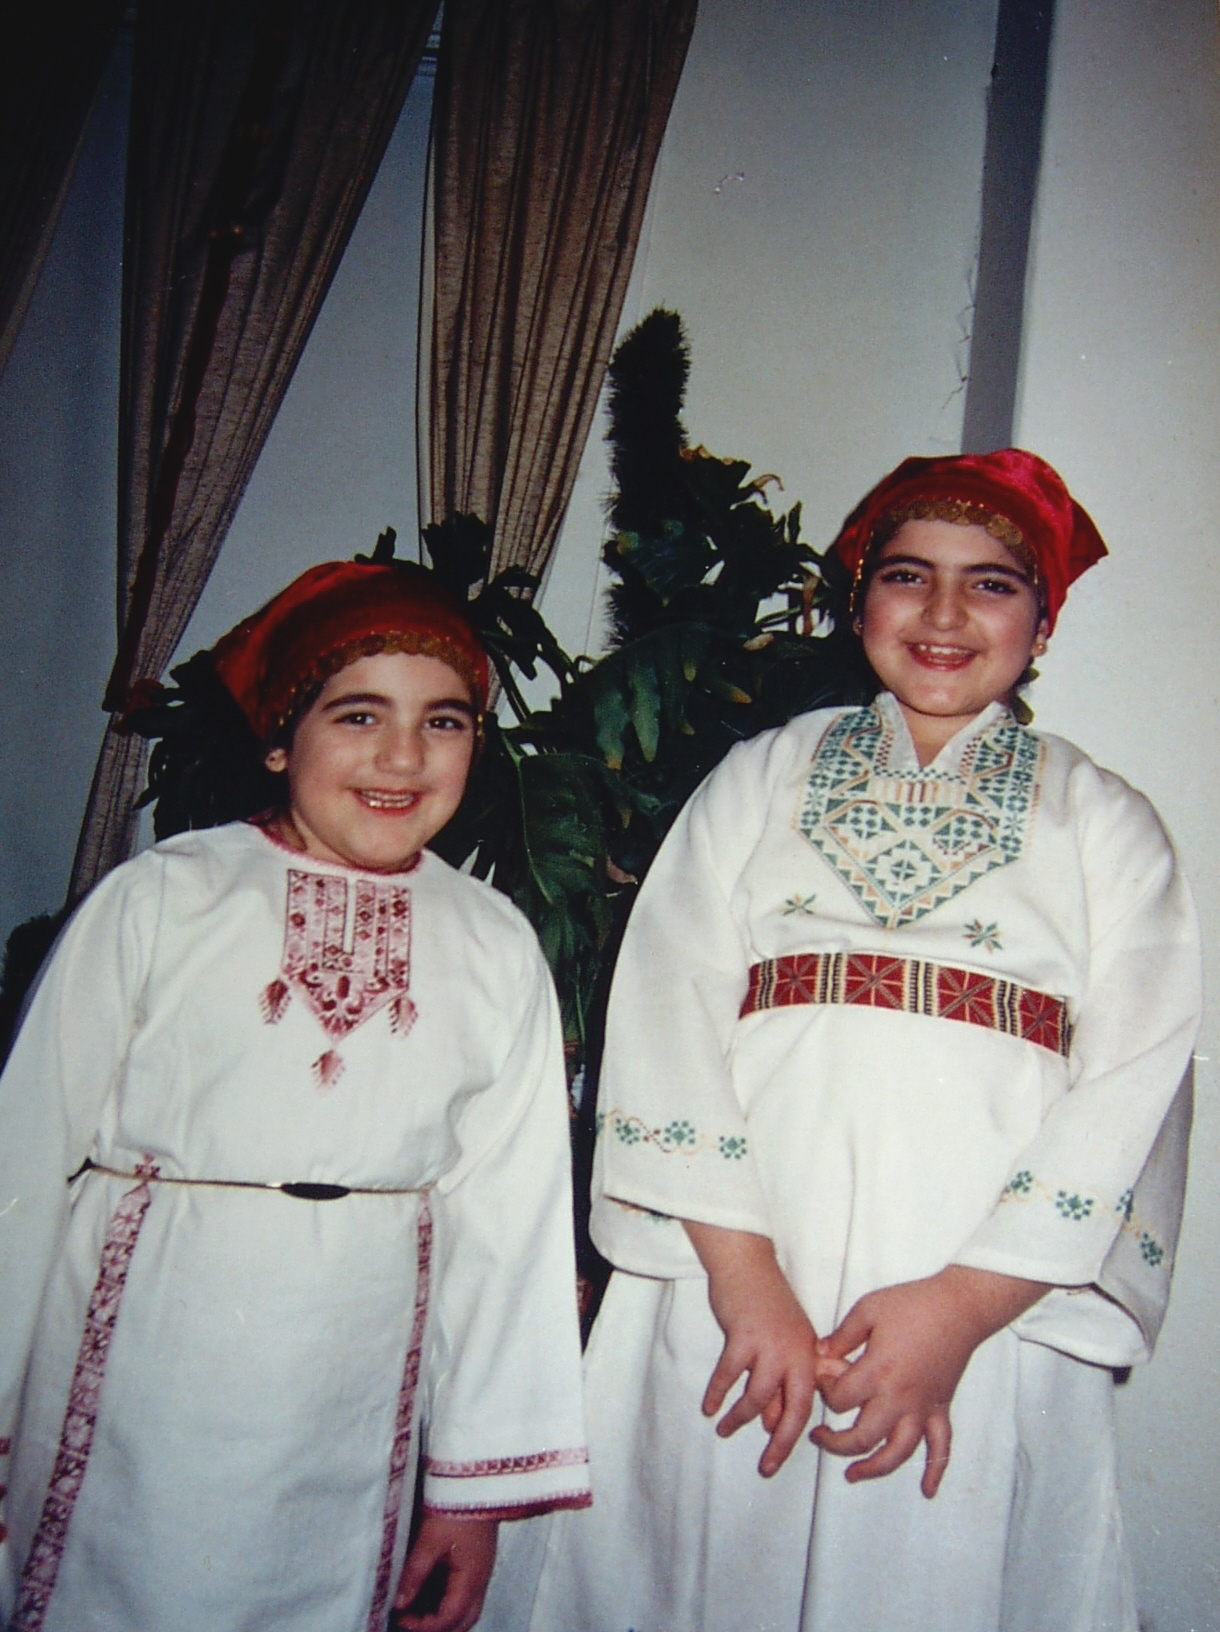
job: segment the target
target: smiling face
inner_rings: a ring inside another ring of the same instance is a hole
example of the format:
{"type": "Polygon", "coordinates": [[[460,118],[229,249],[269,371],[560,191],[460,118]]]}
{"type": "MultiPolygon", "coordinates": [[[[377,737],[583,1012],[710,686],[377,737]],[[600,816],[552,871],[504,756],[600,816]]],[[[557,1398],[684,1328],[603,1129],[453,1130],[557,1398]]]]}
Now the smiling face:
{"type": "Polygon", "coordinates": [[[401,871],[457,811],[471,766],[476,738],[476,713],[467,684],[441,659],[418,654],[382,653],[357,660],[331,677],[296,726],[290,748],[274,747],[265,760],[271,771],[287,771],[289,798],[281,835],[290,845],[318,858],[379,872],[401,871]]]}
{"type": "Polygon", "coordinates": [[[900,704],[922,765],[928,763],[952,736],[994,700],[1008,701],[1032,656],[1044,649],[1048,628],[1025,568],[1009,550],[982,527],[935,520],[907,520],[882,547],[872,573],[857,628],[874,671],[900,704]]]}

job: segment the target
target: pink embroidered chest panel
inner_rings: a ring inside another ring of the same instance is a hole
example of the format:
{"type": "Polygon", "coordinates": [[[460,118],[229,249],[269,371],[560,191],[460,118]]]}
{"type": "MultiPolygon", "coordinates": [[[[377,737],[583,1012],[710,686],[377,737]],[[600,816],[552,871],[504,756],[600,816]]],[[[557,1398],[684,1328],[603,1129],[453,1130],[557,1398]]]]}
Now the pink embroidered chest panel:
{"type": "Polygon", "coordinates": [[[397,882],[307,872],[293,868],[288,871],[285,932],[280,974],[263,993],[264,1016],[271,1024],[280,1019],[294,990],[333,1039],[340,1039],[387,1005],[393,1030],[406,1032],[416,1016],[409,998],[411,901],[409,888],[397,882]]]}

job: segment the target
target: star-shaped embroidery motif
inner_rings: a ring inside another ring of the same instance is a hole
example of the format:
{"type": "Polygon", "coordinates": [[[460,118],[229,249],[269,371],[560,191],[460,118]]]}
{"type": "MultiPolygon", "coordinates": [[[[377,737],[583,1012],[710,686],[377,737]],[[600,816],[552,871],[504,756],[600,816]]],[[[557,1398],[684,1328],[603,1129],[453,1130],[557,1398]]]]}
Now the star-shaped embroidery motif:
{"type": "Polygon", "coordinates": [[[991,952],[1002,950],[1002,939],[996,922],[984,925],[980,918],[975,917],[963,927],[963,936],[973,948],[982,948],[991,952]]]}
{"type": "Polygon", "coordinates": [[[802,915],[811,916],[815,913],[816,894],[805,896],[794,894],[786,900],[782,909],[782,915],[787,916],[802,915]]]}

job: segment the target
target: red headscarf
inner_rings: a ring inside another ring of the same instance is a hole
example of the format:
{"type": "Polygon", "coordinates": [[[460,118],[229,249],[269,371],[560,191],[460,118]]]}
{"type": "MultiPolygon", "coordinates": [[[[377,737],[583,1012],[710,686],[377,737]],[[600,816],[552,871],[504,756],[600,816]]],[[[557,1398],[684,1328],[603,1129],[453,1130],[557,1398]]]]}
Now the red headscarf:
{"type": "Polygon", "coordinates": [[[958,501],[984,514],[1002,517],[1016,527],[1032,555],[1045,596],[1047,623],[1052,629],[1071,583],[1108,552],[1096,527],[1053,468],[1036,455],[1016,448],[986,454],[907,458],[868,494],[846,520],[833,548],[854,576],[861,570],[880,524],[888,517],[920,502],[958,501]]]}
{"type": "Polygon", "coordinates": [[[388,565],[334,561],[312,567],[260,609],[224,636],[211,651],[214,668],[264,743],[290,717],[303,692],[359,658],[387,651],[435,656],[447,663],[470,687],[479,709],[487,707],[489,683],[488,659],[459,602],[442,589],[425,569],[409,564],[388,565]]]}

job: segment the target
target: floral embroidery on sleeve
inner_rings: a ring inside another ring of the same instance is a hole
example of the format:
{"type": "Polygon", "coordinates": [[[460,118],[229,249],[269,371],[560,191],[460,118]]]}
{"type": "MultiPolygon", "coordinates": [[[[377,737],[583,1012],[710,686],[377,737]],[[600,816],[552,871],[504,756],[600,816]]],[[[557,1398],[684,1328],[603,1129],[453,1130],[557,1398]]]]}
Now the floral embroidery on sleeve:
{"type": "MultiPolygon", "coordinates": [[[[1080,1223],[1094,1216],[1103,1205],[1098,1198],[1046,1185],[1028,1169],[1021,1169],[1014,1174],[1001,1194],[1000,1202],[1041,1200],[1050,1204],[1061,1219],[1070,1223],[1080,1223]]],[[[1117,1200],[1113,1209],[1120,1217],[1122,1231],[1135,1237],[1142,1259],[1152,1268],[1159,1268],[1166,1260],[1166,1249],[1146,1227],[1135,1212],[1133,1191],[1127,1188],[1117,1200]]]]}
{"type": "Polygon", "coordinates": [[[748,1141],[744,1134],[714,1134],[699,1130],[686,1119],[675,1119],[661,1127],[651,1127],[639,1117],[615,1109],[598,1115],[597,1130],[599,1135],[608,1130],[623,1144],[629,1146],[647,1143],[666,1154],[683,1153],[690,1155],[713,1153],[728,1161],[740,1161],[747,1155],[748,1141]]]}

